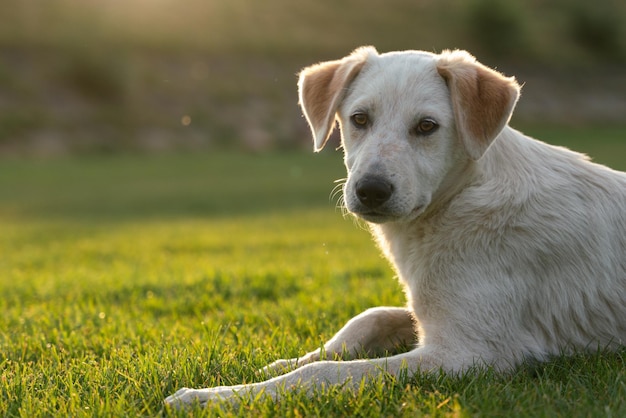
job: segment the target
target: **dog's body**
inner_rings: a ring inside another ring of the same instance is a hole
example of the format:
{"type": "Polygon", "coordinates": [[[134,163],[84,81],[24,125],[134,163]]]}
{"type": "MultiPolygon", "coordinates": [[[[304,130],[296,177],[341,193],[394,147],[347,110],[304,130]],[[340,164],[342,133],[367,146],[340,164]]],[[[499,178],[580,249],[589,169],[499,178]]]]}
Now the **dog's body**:
{"type": "Polygon", "coordinates": [[[509,370],[526,358],[541,359],[566,352],[616,348],[626,343],[626,174],[590,162],[580,154],[530,139],[507,125],[520,90],[516,82],[477,63],[469,54],[458,51],[437,55],[413,51],[378,55],[373,48],[362,48],[342,60],[319,64],[304,70],[300,79],[300,102],[312,129],[317,151],[323,147],[338,117],[349,176],[343,190],[347,210],[368,221],[379,245],[394,266],[408,296],[408,308],[373,308],[354,318],[322,348],[297,359],[280,360],[265,368],[269,371],[297,368],[289,373],[255,384],[195,390],[185,388],[165,400],[170,404],[200,403],[262,392],[275,398],[283,388],[311,388],[318,384],[360,383],[362,379],[386,372],[390,374],[445,371],[462,372],[475,365],[490,365],[501,371],[509,370]],[[371,360],[319,361],[322,355],[390,355],[400,344],[416,347],[407,352],[371,360]]]}

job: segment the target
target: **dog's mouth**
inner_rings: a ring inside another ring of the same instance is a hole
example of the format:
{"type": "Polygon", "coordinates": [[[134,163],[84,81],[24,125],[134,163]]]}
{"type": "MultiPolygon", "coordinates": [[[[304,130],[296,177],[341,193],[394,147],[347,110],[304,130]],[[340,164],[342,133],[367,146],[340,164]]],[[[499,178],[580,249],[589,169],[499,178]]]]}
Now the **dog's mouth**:
{"type": "Polygon", "coordinates": [[[405,220],[409,221],[415,219],[424,212],[426,205],[417,205],[412,211],[407,214],[402,214],[394,213],[382,210],[375,210],[358,211],[352,212],[357,216],[363,219],[368,222],[379,224],[396,221],[405,220]]]}
{"type": "Polygon", "coordinates": [[[354,212],[355,215],[369,222],[374,223],[384,223],[390,220],[390,215],[386,213],[375,211],[370,211],[366,212],[354,212]]]}

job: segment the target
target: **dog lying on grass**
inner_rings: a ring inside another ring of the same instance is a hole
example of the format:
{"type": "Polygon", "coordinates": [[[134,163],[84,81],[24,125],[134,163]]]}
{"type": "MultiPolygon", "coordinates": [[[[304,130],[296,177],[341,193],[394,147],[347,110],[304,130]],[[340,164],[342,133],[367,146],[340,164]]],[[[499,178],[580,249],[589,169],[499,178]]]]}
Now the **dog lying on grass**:
{"type": "Polygon", "coordinates": [[[203,389],[182,389],[166,399],[166,404],[179,405],[236,399],[260,393],[277,399],[282,390],[310,390],[317,385],[342,384],[353,387],[384,372],[392,375],[445,371],[459,374],[481,364],[504,372],[526,359],[544,359],[552,355],[584,350],[613,349],[626,343],[626,174],[592,163],[583,155],[529,138],[507,125],[521,90],[516,81],[480,64],[466,51],[445,51],[439,55],[416,51],[379,54],[373,47],[365,47],[340,60],[322,63],[303,69],[299,82],[300,103],[313,134],[316,151],[323,148],[338,119],[348,176],[343,189],[345,206],[352,214],[367,221],[380,248],[394,266],[408,298],[407,308],[383,307],[369,309],[349,321],[324,347],[296,359],[280,360],[264,368],[269,372],[291,371],[260,383],[203,389]],[[331,359],[343,354],[387,357],[341,361],[322,360],[323,355],[331,359]],[[412,346],[412,350],[393,355],[398,346],[412,346]]]}

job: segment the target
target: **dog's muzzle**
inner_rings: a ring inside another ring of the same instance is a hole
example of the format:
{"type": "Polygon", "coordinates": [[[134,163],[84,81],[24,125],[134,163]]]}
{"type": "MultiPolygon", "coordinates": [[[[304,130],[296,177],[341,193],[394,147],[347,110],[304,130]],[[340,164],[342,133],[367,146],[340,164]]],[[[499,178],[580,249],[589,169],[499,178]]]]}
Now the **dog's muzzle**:
{"type": "Polygon", "coordinates": [[[353,186],[350,190],[344,190],[351,194],[345,198],[348,210],[355,215],[369,222],[381,224],[392,221],[405,220],[413,220],[423,212],[430,201],[430,197],[424,197],[415,202],[399,199],[396,186],[386,178],[378,175],[371,175],[360,178],[353,186]]]}

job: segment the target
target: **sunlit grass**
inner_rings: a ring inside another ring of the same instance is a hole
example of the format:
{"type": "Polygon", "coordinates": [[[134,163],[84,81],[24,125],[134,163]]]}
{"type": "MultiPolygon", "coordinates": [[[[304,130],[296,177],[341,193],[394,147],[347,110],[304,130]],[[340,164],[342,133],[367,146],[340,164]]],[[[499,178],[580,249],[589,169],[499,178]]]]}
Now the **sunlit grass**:
{"type": "Polygon", "coordinates": [[[366,307],[379,303],[402,304],[402,295],[385,264],[370,243],[366,233],[355,229],[330,209],[260,217],[250,216],[216,220],[137,221],[130,223],[80,226],[69,222],[13,224],[2,243],[1,347],[3,352],[2,397],[8,414],[19,411],[26,416],[54,413],[74,415],[78,410],[108,412],[129,409],[147,412],[159,409],[162,398],[179,386],[229,384],[254,379],[254,371],[277,356],[294,356],[301,353],[300,346],[317,347],[337,325],[366,307]]]}

